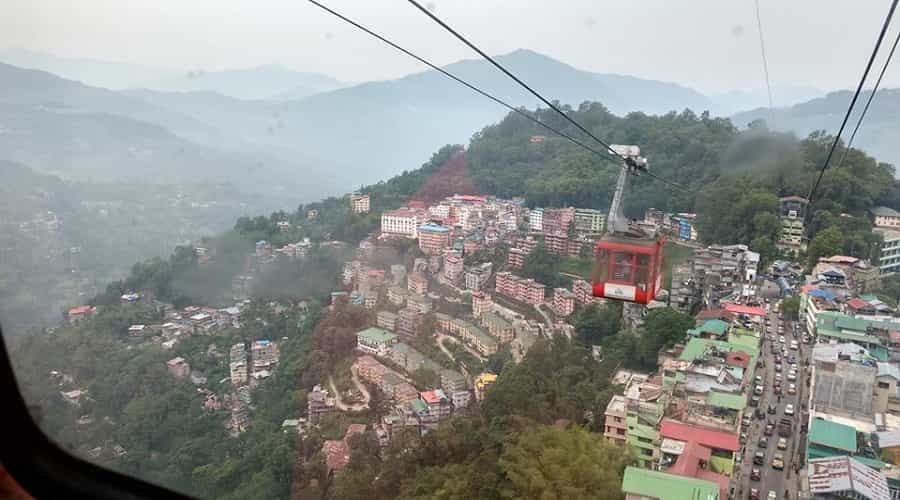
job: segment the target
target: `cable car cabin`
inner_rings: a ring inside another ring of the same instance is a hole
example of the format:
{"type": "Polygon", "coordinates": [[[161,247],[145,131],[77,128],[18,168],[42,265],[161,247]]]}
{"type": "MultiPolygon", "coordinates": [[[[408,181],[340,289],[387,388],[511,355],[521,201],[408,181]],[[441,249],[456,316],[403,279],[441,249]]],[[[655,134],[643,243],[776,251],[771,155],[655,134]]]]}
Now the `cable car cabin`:
{"type": "Polygon", "coordinates": [[[655,298],[662,285],[663,239],[632,238],[620,236],[606,235],[596,244],[595,255],[596,260],[593,279],[593,296],[616,300],[628,301],[646,305],[655,298]]]}

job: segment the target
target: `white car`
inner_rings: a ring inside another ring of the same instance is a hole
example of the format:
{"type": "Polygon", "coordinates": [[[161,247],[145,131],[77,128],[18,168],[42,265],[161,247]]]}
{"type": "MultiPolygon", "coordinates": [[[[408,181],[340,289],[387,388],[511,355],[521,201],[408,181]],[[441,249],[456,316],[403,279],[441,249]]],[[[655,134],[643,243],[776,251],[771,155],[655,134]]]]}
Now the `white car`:
{"type": "Polygon", "coordinates": [[[797,376],[795,371],[791,370],[793,371],[789,371],[787,378],[790,381],[796,381],[797,376]]]}
{"type": "Polygon", "coordinates": [[[787,391],[789,395],[795,395],[796,393],[796,385],[792,383],[788,385],[788,389],[787,391]]]}
{"type": "Polygon", "coordinates": [[[782,335],[783,336],[779,336],[779,342],[783,344],[785,343],[785,337],[782,335]]]}
{"type": "Polygon", "coordinates": [[[790,349],[793,350],[798,350],[799,346],[797,342],[795,341],[791,341],[790,345],[790,349]]]}
{"type": "Polygon", "coordinates": [[[794,408],[793,404],[788,404],[785,406],[784,413],[785,415],[792,416],[794,415],[794,408]]]}

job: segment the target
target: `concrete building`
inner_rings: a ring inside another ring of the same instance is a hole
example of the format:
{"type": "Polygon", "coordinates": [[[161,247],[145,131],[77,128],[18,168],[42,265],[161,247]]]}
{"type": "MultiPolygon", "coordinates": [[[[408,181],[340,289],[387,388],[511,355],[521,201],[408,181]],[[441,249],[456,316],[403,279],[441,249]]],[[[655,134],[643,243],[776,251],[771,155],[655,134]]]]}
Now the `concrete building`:
{"type": "Polygon", "coordinates": [[[900,271],[900,230],[881,228],[875,228],[874,231],[882,235],[883,241],[880,252],[878,265],[881,275],[888,275],[900,271]]]}
{"type": "Polygon", "coordinates": [[[414,239],[418,237],[418,228],[422,219],[422,215],[420,211],[408,208],[402,208],[385,212],[381,215],[381,233],[388,235],[401,236],[414,239]]]}
{"type": "Polygon", "coordinates": [[[492,263],[486,262],[479,265],[470,267],[465,270],[465,289],[476,291],[481,290],[490,277],[492,272],[492,263]]]}
{"type": "Polygon", "coordinates": [[[367,194],[353,193],[350,198],[350,203],[352,212],[362,214],[369,213],[370,209],[370,195],[367,194]]]}
{"type": "Polygon", "coordinates": [[[576,297],[575,299],[575,294],[564,288],[554,288],[553,305],[553,311],[557,316],[566,317],[570,315],[574,312],[576,297]]]}
{"type": "Polygon", "coordinates": [[[525,260],[527,253],[523,249],[517,248],[510,248],[508,252],[507,259],[507,263],[508,267],[517,269],[521,269],[524,265],[525,260]]]}
{"type": "Polygon", "coordinates": [[[604,230],[606,219],[606,213],[600,210],[580,208],[576,208],[574,215],[574,229],[577,234],[588,236],[601,236],[604,230]]]}
{"type": "Polygon", "coordinates": [[[328,391],[317,384],[307,395],[307,417],[310,423],[314,424],[318,424],[322,416],[332,413],[336,410],[335,399],[329,395],[328,391]]]}
{"type": "Polygon", "coordinates": [[[447,252],[444,257],[444,278],[451,283],[456,283],[461,279],[464,269],[464,262],[462,256],[456,252],[447,252]]]}
{"type": "Polygon", "coordinates": [[[397,332],[403,335],[410,336],[415,336],[417,332],[418,328],[422,321],[422,313],[415,307],[407,307],[400,310],[398,314],[397,328],[397,332]]]}
{"type": "Polygon", "coordinates": [[[889,228],[900,230],[900,212],[888,207],[879,206],[869,210],[870,216],[874,226],[878,227],[889,228]]]}
{"type": "Polygon", "coordinates": [[[504,343],[512,341],[515,335],[514,329],[511,323],[493,312],[485,312],[480,317],[480,323],[487,331],[490,335],[496,338],[502,343],[504,343]]]}
{"type": "MultiPolygon", "coordinates": [[[[720,485],[710,480],[643,469],[637,467],[627,466],[623,475],[622,490],[625,495],[625,500],[681,500],[685,499],[700,500],[725,500],[728,496],[723,496],[720,485]]],[[[700,468],[698,475],[704,471],[700,468]]]]}
{"type": "Polygon", "coordinates": [[[398,336],[394,334],[377,327],[370,327],[357,333],[357,349],[368,354],[386,356],[391,346],[399,341],[398,336]]]}
{"type": "Polygon", "coordinates": [[[257,340],[251,345],[251,350],[253,369],[254,372],[265,369],[270,369],[278,363],[279,359],[279,353],[277,344],[268,340],[257,340]]]}
{"type": "Polygon", "coordinates": [[[428,291],[428,282],[424,272],[416,271],[409,275],[408,280],[408,291],[412,294],[425,295],[428,291]]]}
{"type": "Polygon", "coordinates": [[[191,371],[190,366],[187,361],[180,357],[176,357],[166,362],[167,371],[173,376],[180,379],[188,377],[191,371]]]}
{"type": "Polygon", "coordinates": [[[488,356],[497,352],[498,348],[498,341],[489,335],[482,329],[466,321],[458,319],[454,319],[449,322],[449,333],[458,337],[464,342],[472,347],[484,356],[488,356]]]}
{"type": "Polygon", "coordinates": [[[605,413],[604,437],[611,442],[622,446],[626,445],[627,422],[626,421],[626,409],[627,401],[625,397],[621,395],[614,395],[608,404],[605,413]]]}
{"type": "Polygon", "coordinates": [[[483,314],[494,310],[494,303],[490,294],[488,294],[482,291],[479,291],[472,294],[472,307],[473,315],[477,318],[483,314]]]}
{"type": "Polygon", "coordinates": [[[421,250],[428,255],[439,254],[446,248],[450,246],[450,232],[449,228],[436,224],[429,223],[418,226],[418,245],[421,250]]]}
{"type": "Polygon", "coordinates": [[[475,386],[475,392],[476,400],[481,401],[484,399],[484,395],[489,387],[495,383],[497,379],[497,375],[489,372],[485,372],[477,375],[474,382],[475,386]]]}
{"type": "Polygon", "coordinates": [[[386,330],[391,331],[396,331],[398,319],[398,315],[392,312],[386,310],[382,310],[377,312],[377,326],[386,330]]]}
{"type": "Polygon", "coordinates": [[[249,375],[248,358],[244,343],[237,343],[231,347],[229,360],[230,376],[231,382],[233,386],[238,387],[246,383],[249,375]]]}
{"type": "Polygon", "coordinates": [[[497,293],[507,296],[515,300],[531,304],[539,304],[543,302],[545,297],[545,285],[536,282],[532,279],[525,279],[514,275],[508,272],[500,272],[496,274],[496,282],[495,289],[497,293]]]}
{"type": "Polygon", "coordinates": [[[539,232],[543,230],[543,216],[544,210],[541,208],[535,208],[529,211],[529,230],[539,232]]]}
{"type": "Polygon", "coordinates": [[[428,314],[433,308],[433,302],[431,298],[426,295],[414,294],[410,294],[407,300],[407,308],[415,309],[420,314],[428,314]]]}
{"type": "Polygon", "coordinates": [[[805,198],[798,196],[789,196],[781,198],[781,205],[780,218],[782,226],[781,235],[778,244],[779,248],[796,251],[805,251],[806,243],[804,237],[804,220],[806,213],[808,202],[805,198]]]}
{"type": "Polygon", "coordinates": [[[397,286],[389,287],[387,293],[388,301],[397,306],[402,306],[406,302],[408,295],[408,291],[404,288],[397,286]]]}

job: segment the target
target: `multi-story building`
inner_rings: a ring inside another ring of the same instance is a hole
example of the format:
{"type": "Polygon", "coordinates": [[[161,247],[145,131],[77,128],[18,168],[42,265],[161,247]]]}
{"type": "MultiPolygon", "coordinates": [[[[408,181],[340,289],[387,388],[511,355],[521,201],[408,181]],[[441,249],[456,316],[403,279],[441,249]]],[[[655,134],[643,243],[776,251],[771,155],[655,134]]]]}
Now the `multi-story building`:
{"type": "Polygon", "coordinates": [[[594,209],[576,208],[574,215],[574,228],[576,233],[587,236],[599,236],[603,234],[606,218],[606,214],[602,211],[594,209]]]}
{"type": "Polygon", "coordinates": [[[457,336],[484,356],[488,356],[497,352],[498,348],[498,341],[489,335],[480,328],[468,322],[458,319],[454,319],[450,321],[450,333],[457,336]]]}
{"type": "Polygon", "coordinates": [[[877,227],[891,228],[900,230],[900,212],[897,211],[888,207],[878,206],[880,207],[875,207],[869,210],[873,225],[877,227]]]}
{"type": "Polygon", "coordinates": [[[511,323],[494,312],[485,312],[480,317],[480,323],[487,331],[491,335],[502,343],[511,342],[516,334],[511,323]]]}
{"type": "Polygon", "coordinates": [[[545,233],[544,240],[544,245],[547,252],[562,255],[567,255],[569,248],[569,239],[567,234],[559,231],[545,233]]]}
{"type": "Polygon", "coordinates": [[[465,376],[463,376],[459,371],[448,369],[441,369],[440,374],[441,387],[446,393],[451,393],[458,391],[466,391],[468,387],[465,376]]]}
{"type": "Polygon", "coordinates": [[[490,277],[492,272],[492,263],[486,262],[479,265],[470,267],[465,270],[465,289],[476,291],[481,290],[490,277]]]}
{"type": "Polygon", "coordinates": [[[408,336],[415,336],[422,319],[422,313],[416,307],[407,307],[400,310],[398,314],[397,329],[398,333],[408,336]]]}
{"type": "Polygon", "coordinates": [[[428,291],[428,282],[424,273],[420,271],[415,271],[408,276],[408,291],[413,294],[425,295],[428,291]]]}
{"type": "Polygon", "coordinates": [[[568,316],[574,312],[576,297],[575,299],[575,294],[564,288],[554,288],[553,305],[554,313],[558,316],[564,317],[568,316]]]}
{"type": "Polygon", "coordinates": [[[418,246],[425,254],[439,254],[450,245],[450,232],[449,228],[433,223],[428,223],[418,226],[418,246]]]}
{"type": "Polygon", "coordinates": [[[579,304],[585,305],[594,302],[600,302],[604,299],[600,298],[594,297],[592,292],[593,288],[591,283],[585,280],[574,280],[572,286],[572,293],[574,294],[576,302],[579,304]]]}
{"type": "Polygon", "coordinates": [[[268,340],[257,340],[252,344],[251,351],[253,367],[254,371],[271,368],[277,364],[279,360],[279,353],[277,344],[268,340]]]}
{"type": "Polygon", "coordinates": [[[900,271],[900,231],[896,230],[881,228],[876,228],[873,230],[881,234],[883,241],[880,251],[878,266],[882,275],[892,274],[900,271]]]}
{"type": "Polygon", "coordinates": [[[166,368],[170,374],[177,378],[185,378],[189,375],[191,371],[190,366],[182,357],[176,357],[166,362],[166,368]]]}
{"type": "Polygon", "coordinates": [[[627,399],[621,395],[614,395],[608,404],[605,413],[604,437],[610,442],[622,446],[626,446],[626,435],[628,426],[626,421],[627,417],[626,413],[627,399]]]}
{"type": "Polygon", "coordinates": [[[400,208],[398,209],[384,212],[381,217],[381,233],[389,235],[402,236],[410,238],[418,238],[418,228],[422,219],[422,215],[420,211],[408,208],[400,208]]]}
{"type": "Polygon", "coordinates": [[[543,230],[543,216],[544,212],[543,208],[533,208],[529,213],[529,230],[539,232],[543,230]]]}
{"type": "Polygon", "coordinates": [[[464,267],[464,262],[462,257],[456,252],[446,252],[444,259],[444,276],[446,280],[452,283],[457,283],[460,279],[463,273],[464,267]]]}
{"type": "Polygon", "coordinates": [[[501,272],[496,274],[496,283],[495,288],[497,293],[507,296],[516,300],[532,304],[539,304],[544,301],[545,289],[544,285],[536,282],[532,279],[526,279],[513,275],[508,272],[501,272]]]}
{"type": "Polygon", "coordinates": [[[808,203],[807,199],[797,196],[790,196],[781,198],[781,207],[780,216],[782,228],[778,246],[781,248],[794,251],[804,251],[806,246],[804,236],[804,220],[808,203]]]}
{"type": "Polygon", "coordinates": [[[387,297],[388,297],[388,301],[397,306],[401,306],[407,301],[408,293],[406,289],[399,286],[393,286],[388,288],[387,297]]]}
{"type": "Polygon", "coordinates": [[[391,331],[396,331],[398,319],[398,315],[392,312],[385,310],[377,312],[377,326],[386,330],[391,331]]]}
{"type": "Polygon", "coordinates": [[[392,333],[377,327],[369,327],[357,333],[357,349],[368,354],[386,356],[391,346],[399,341],[398,336],[392,333]]]}
{"type": "Polygon", "coordinates": [[[236,387],[243,385],[247,382],[249,374],[248,359],[246,349],[244,343],[237,343],[231,347],[230,352],[229,360],[230,376],[232,385],[236,387]]]}
{"type": "Polygon", "coordinates": [[[544,209],[542,220],[542,231],[545,233],[560,232],[567,234],[575,217],[575,209],[570,207],[568,208],[544,209]]]}
{"type": "Polygon", "coordinates": [[[525,258],[527,254],[524,250],[517,248],[510,248],[508,252],[507,261],[507,266],[513,268],[520,269],[524,266],[525,258]]]}
{"type": "Polygon", "coordinates": [[[479,291],[472,294],[472,307],[473,315],[477,318],[483,314],[494,310],[494,303],[490,294],[488,294],[482,291],[479,291]]]}
{"type": "Polygon", "coordinates": [[[370,195],[367,194],[353,193],[350,198],[351,209],[353,213],[368,213],[370,210],[370,195]]]}
{"type": "Polygon", "coordinates": [[[420,314],[428,314],[433,308],[433,303],[432,299],[425,295],[415,294],[410,294],[407,301],[407,308],[414,309],[420,314]]]}

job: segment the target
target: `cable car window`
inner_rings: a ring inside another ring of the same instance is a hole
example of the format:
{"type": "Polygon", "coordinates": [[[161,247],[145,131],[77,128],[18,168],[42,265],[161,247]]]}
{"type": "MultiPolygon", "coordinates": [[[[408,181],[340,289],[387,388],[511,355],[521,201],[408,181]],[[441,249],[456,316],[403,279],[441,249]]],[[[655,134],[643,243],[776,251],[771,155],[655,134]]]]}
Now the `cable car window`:
{"type": "Polygon", "coordinates": [[[649,255],[645,254],[636,254],[635,283],[643,289],[646,289],[649,280],[650,266],[651,260],[649,255]]]}
{"type": "Polygon", "coordinates": [[[613,277],[615,280],[627,282],[632,282],[633,278],[633,266],[634,254],[627,252],[614,252],[614,258],[613,277]]]}

